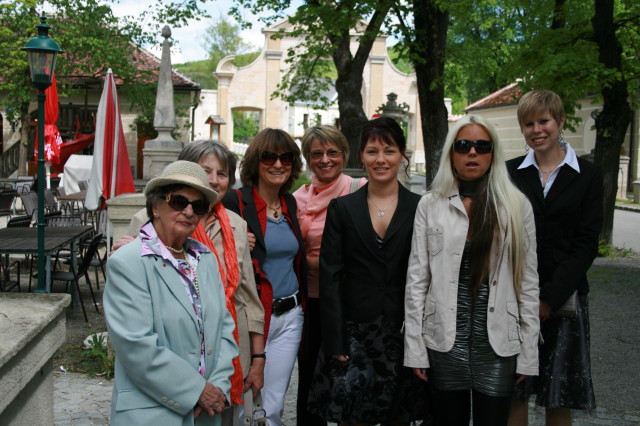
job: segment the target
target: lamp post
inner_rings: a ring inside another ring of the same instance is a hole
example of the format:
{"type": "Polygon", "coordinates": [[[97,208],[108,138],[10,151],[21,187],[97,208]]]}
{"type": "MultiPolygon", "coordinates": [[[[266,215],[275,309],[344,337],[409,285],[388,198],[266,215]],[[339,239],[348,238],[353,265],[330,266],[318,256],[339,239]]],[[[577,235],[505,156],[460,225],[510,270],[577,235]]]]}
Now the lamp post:
{"type": "Polygon", "coordinates": [[[46,24],[46,17],[43,11],[41,18],[41,23],[37,25],[38,35],[30,40],[21,50],[27,51],[32,83],[38,90],[38,178],[38,185],[37,189],[38,201],[37,235],[38,239],[38,282],[37,293],[46,293],[45,272],[44,239],[44,228],[46,224],[44,220],[44,192],[45,170],[44,147],[44,113],[46,96],[45,91],[51,84],[56,62],[57,54],[63,52],[58,44],[48,36],[48,32],[51,27],[46,24]]]}

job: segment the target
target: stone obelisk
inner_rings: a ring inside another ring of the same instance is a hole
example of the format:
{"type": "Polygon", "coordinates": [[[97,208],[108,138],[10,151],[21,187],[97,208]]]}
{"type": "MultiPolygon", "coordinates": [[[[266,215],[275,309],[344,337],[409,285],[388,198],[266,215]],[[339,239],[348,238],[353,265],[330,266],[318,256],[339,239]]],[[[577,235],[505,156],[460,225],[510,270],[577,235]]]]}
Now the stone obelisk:
{"type": "Polygon", "coordinates": [[[159,175],[166,165],[176,160],[184,145],[172,137],[171,132],[176,128],[176,121],[174,105],[174,97],[169,39],[171,35],[171,29],[166,25],[162,30],[163,42],[154,118],[154,127],[158,132],[157,138],[146,142],[143,152],[143,179],[149,179],[159,175]]]}

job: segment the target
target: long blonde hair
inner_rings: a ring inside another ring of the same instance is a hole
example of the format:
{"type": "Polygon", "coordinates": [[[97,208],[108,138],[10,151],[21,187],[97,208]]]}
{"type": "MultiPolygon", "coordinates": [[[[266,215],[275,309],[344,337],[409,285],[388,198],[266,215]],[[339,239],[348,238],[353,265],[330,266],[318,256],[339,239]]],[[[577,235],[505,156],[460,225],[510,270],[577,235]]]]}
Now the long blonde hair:
{"type": "Polygon", "coordinates": [[[525,197],[511,181],[506,167],[504,154],[495,129],[484,117],[477,115],[467,115],[458,121],[449,132],[444,144],[438,171],[431,185],[431,191],[438,197],[448,198],[452,193],[459,191],[459,184],[452,165],[452,146],[458,134],[463,127],[474,124],[482,126],[490,136],[493,143],[493,155],[491,165],[487,173],[486,193],[487,199],[486,207],[494,209],[499,225],[506,228],[505,249],[508,256],[513,276],[514,288],[517,297],[519,297],[527,249],[525,237],[526,233],[523,220],[524,206],[527,201],[525,197]],[[502,223],[503,217],[500,212],[506,213],[506,223],[502,223]]]}

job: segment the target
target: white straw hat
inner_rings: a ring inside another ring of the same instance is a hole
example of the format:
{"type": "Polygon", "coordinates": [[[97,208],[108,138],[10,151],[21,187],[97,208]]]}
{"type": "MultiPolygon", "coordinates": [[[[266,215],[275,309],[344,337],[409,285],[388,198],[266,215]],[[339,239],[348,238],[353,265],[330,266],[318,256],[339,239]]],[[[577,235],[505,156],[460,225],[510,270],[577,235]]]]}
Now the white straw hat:
{"type": "Polygon", "coordinates": [[[214,205],[218,198],[218,194],[209,186],[207,174],[201,166],[193,162],[180,160],[169,164],[165,168],[159,176],[152,179],[148,182],[144,190],[145,196],[148,196],[153,189],[173,184],[181,184],[200,190],[210,204],[214,205]]]}

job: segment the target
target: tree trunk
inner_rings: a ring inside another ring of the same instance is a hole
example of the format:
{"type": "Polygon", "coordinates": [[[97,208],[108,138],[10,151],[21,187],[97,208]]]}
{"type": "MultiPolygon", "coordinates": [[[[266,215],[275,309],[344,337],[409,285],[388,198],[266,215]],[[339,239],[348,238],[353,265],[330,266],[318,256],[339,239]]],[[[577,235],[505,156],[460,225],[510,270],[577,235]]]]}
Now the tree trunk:
{"type": "MultiPolygon", "coordinates": [[[[619,168],[620,150],[623,143],[627,129],[631,121],[632,113],[628,98],[628,92],[627,83],[620,78],[604,86],[601,91],[603,98],[603,109],[595,115],[596,132],[595,163],[602,169],[604,177],[604,223],[600,238],[610,245],[612,239],[613,220],[619,168]]],[[[595,12],[592,22],[595,38],[599,51],[599,61],[609,70],[614,70],[622,75],[622,48],[615,34],[614,9],[614,0],[595,0],[595,12]]]]}
{"type": "Polygon", "coordinates": [[[444,83],[443,79],[445,60],[447,33],[449,18],[449,13],[440,9],[434,0],[414,0],[413,4],[415,28],[415,40],[410,46],[413,58],[422,58],[412,61],[415,67],[424,145],[426,166],[426,182],[428,187],[431,183],[437,171],[442,148],[448,131],[448,114],[444,101],[444,83]]]}
{"type": "Polygon", "coordinates": [[[335,48],[333,52],[333,59],[337,72],[336,88],[340,117],[341,130],[349,143],[350,155],[346,168],[357,168],[361,167],[359,152],[360,133],[368,118],[364,110],[362,94],[364,68],[369,60],[369,54],[391,5],[390,1],[381,1],[378,5],[360,39],[355,55],[351,54],[350,45],[352,36],[348,27],[337,34],[332,32],[328,36],[335,48]]]}

